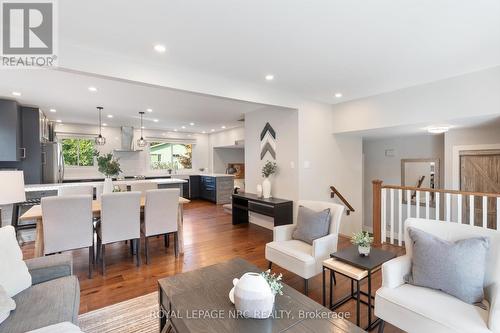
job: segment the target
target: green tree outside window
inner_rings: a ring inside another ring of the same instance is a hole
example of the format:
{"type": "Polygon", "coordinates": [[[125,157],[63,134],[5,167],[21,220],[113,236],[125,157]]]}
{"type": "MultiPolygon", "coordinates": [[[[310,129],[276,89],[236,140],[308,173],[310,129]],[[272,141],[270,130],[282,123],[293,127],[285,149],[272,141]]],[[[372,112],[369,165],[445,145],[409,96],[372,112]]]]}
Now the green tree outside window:
{"type": "Polygon", "coordinates": [[[64,158],[64,162],[66,166],[94,166],[94,139],[70,138],[62,140],[62,150],[64,158]]]}

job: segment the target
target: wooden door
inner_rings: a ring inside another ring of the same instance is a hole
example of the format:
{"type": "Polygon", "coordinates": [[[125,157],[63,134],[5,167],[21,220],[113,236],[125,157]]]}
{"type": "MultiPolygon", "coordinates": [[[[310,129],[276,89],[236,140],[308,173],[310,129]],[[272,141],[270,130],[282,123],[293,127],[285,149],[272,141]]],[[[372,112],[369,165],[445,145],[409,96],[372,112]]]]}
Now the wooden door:
{"type": "MultiPolygon", "coordinates": [[[[500,151],[495,150],[489,151],[468,151],[460,152],[460,190],[463,191],[487,193],[500,193],[500,151]]],[[[496,198],[488,198],[487,204],[488,208],[487,222],[488,228],[496,228],[496,198]]],[[[482,197],[476,196],[474,203],[474,224],[482,227],[482,197]]],[[[462,221],[469,224],[469,198],[463,198],[462,221]]]]}

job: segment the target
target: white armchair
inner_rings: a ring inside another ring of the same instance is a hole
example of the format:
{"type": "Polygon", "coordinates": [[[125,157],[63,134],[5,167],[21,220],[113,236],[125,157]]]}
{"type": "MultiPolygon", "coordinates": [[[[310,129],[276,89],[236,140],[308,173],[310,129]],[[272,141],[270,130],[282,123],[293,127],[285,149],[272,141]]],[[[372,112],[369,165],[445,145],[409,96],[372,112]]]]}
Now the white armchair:
{"type": "MultiPolygon", "coordinates": [[[[405,223],[405,237],[406,255],[387,262],[382,266],[382,287],[376,292],[375,305],[375,315],[387,322],[407,332],[434,332],[439,333],[464,332],[489,332],[500,333],[500,233],[494,230],[454,223],[410,218],[405,223]],[[404,276],[410,272],[411,268],[412,246],[407,230],[410,226],[424,231],[446,240],[453,241],[472,237],[485,236],[490,237],[490,248],[487,260],[486,274],[484,284],[486,301],[490,304],[486,310],[464,302],[440,291],[411,285],[404,282],[404,276]]],[[[379,332],[383,332],[383,323],[379,328],[379,332]]]]}
{"type": "Polygon", "coordinates": [[[292,234],[296,226],[295,224],[279,226],[275,227],[273,231],[273,242],[266,244],[265,253],[266,260],[269,260],[269,269],[273,263],[304,278],[304,288],[306,296],[308,292],[308,279],[321,273],[323,260],[327,259],[331,253],[337,251],[338,236],[342,215],[344,211],[344,207],[335,203],[315,201],[299,201],[298,205],[306,207],[316,211],[320,211],[329,208],[331,210],[329,235],[318,239],[314,240],[312,245],[301,241],[292,239],[292,234]]]}

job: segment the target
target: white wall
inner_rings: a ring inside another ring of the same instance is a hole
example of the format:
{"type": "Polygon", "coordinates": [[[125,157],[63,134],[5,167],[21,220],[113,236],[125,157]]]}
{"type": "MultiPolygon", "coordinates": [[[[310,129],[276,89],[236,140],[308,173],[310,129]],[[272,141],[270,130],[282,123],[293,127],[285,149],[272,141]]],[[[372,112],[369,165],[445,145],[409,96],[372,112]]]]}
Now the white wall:
{"type": "Polygon", "coordinates": [[[214,164],[213,172],[218,173],[225,173],[228,163],[245,163],[245,152],[243,148],[225,148],[222,147],[218,148],[213,148],[213,158],[214,164]]]}
{"type": "Polygon", "coordinates": [[[374,96],[334,105],[335,118],[333,124],[333,131],[337,133],[422,123],[428,122],[428,125],[444,122],[454,119],[484,115],[500,114],[500,66],[489,69],[451,78],[374,96]]]}
{"type": "MultiPolygon", "coordinates": [[[[198,168],[209,166],[208,139],[208,135],[204,134],[166,133],[162,131],[144,130],[144,135],[146,139],[150,138],[173,139],[184,139],[190,142],[196,142],[193,145],[193,169],[180,172],[198,172],[198,168]]],[[[142,152],[114,152],[115,156],[119,158],[122,171],[124,176],[143,175],[149,176],[164,175],[169,173],[165,170],[151,170],[149,162],[148,149],[144,148],[142,152]]],[[[73,124],[56,124],[56,132],[59,137],[66,136],[82,136],[95,137],[98,130],[96,126],[73,124]]],[[[115,149],[121,149],[121,129],[116,127],[104,127],[102,133],[106,140],[106,144],[102,146],[95,146],[99,151],[103,153],[111,152],[115,149]]],[[[65,167],[65,179],[86,178],[100,178],[104,176],[99,173],[96,166],[92,167],[65,167]]],[[[138,131],[134,132],[134,141],[140,136],[138,131]]]]}
{"type": "MultiPolygon", "coordinates": [[[[413,135],[408,136],[366,140],[363,141],[364,167],[364,211],[363,224],[369,230],[371,230],[372,224],[372,198],[373,194],[372,189],[372,180],[379,179],[389,185],[401,185],[401,159],[416,158],[438,158],[440,161],[440,184],[444,183],[443,179],[444,169],[444,135],[413,135]],[[385,156],[385,151],[389,149],[394,150],[394,156],[385,156]]],[[[405,206],[403,211],[407,211],[405,206]]]]}
{"type": "Polygon", "coordinates": [[[214,154],[214,148],[232,146],[234,146],[236,141],[240,141],[244,140],[245,136],[245,127],[237,127],[239,128],[234,128],[223,131],[208,134],[208,145],[207,149],[208,159],[208,167],[214,172],[222,172],[215,169],[220,169],[220,165],[217,166],[214,164],[219,162],[215,161],[214,154]]]}

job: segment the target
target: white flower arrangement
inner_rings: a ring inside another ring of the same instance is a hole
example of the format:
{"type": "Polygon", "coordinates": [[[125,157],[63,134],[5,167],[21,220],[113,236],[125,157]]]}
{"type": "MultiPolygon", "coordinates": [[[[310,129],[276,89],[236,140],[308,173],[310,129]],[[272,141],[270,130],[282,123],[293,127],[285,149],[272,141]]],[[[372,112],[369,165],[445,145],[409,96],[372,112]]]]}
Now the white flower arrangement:
{"type": "Polygon", "coordinates": [[[280,273],[277,277],[275,273],[271,274],[271,270],[269,269],[266,271],[261,273],[261,274],[269,285],[274,295],[279,294],[279,295],[283,295],[283,290],[282,292],[283,285],[281,282],[282,278],[282,274],[280,273]]]}

